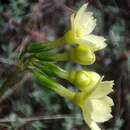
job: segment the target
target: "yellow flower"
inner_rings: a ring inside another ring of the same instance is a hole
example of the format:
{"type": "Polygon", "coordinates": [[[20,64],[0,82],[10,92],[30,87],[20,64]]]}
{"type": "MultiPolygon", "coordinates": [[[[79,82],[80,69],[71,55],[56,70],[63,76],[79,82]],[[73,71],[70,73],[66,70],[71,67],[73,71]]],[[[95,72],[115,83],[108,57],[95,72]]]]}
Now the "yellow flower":
{"type": "Polygon", "coordinates": [[[75,15],[74,12],[71,16],[71,28],[65,35],[65,39],[66,43],[73,44],[85,44],[86,47],[94,51],[96,51],[102,49],[106,47],[105,38],[101,36],[98,36],[91,34],[94,29],[96,25],[96,20],[93,16],[93,13],[88,11],[86,11],[87,7],[87,4],[84,4],[78,11],[75,15]]]}
{"type": "Polygon", "coordinates": [[[95,62],[96,58],[94,52],[89,49],[88,49],[83,46],[79,46],[75,48],[73,48],[69,51],[68,56],[69,60],[70,60],[77,63],[84,65],[89,65],[95,62]]]}
{"type": "Polygon", "coordinates": [[[109,93],[113,91],[112,86],[113,88],[113,81],[99,81],[95,86],[92,91],[88,93],[89,92],[80,92],[75,95],[74,102],[79,105],[82,110],[83,116],[85,121],[91,129],[92,130],[101,130],[97,123],[101,123],[106,121],[112,118],[111,111],[112,111],[111,108],[114,104],[112,99],[106,95],[110,94],[109,93]]]}
{"type": "Polygon", "coordinates": [[[100,77],[100,75],[95,72],[82,70],[78,70],[80,71],[73,71],[69,72],[68,76],[68,80],[75,85],[82,91],[85,91],[90,92],[97,83],[99,81],[100,77]]]}

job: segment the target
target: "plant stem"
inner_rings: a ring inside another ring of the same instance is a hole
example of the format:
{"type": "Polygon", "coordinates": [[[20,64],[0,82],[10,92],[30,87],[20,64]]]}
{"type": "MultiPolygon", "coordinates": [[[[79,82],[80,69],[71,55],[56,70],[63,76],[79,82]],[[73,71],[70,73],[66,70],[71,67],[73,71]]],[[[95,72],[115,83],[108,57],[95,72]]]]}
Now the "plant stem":
{"type": "Polygon", "coordinates": [[[73,92],[68,89],[64,87],[58,83],[50,79],[46,76],[45,76],[41,73],[35,70],[34,72],[33,70],[33,73],[36,78],[42,85],[46,85],[46,87],[47,87],[54,91],[59,95],[69,100],[73,100],[74,96],[75,96],[75,92],[73,92]]]}

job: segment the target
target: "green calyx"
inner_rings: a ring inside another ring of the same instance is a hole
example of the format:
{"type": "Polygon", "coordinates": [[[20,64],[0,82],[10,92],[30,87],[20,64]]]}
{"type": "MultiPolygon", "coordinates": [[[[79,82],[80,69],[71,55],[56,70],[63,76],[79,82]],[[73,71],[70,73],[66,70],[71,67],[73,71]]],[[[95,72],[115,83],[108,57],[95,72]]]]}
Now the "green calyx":
{"type": "Polygon", "coordinates": [[[53,63],[46,62],[37,60],[38,61],[33,62],[34,67],[35,66],[44,72],[48,74],[52,74],[53,76],[57,76],[64,79],[67,79],[68,75],[68,72],[64,70],[57,65],[53,63]]]}
{"type": "Polygon", "coordinates": [[[82,65],[89,65],[95,62],[95,58],[96,60],[94,52],[91,52],[93,51],[86,49],[88,48],[84,48],[79,46],[75,48],[74,48],[69,51],[69,55],[68,55],[70,60],[72,60],[74,62],[78,63],[82,65]]]}
{"type": "Polygon", "coordinates": [[[41,73],[35,70],[34,72],[33,70],[33,74],[36,79],[43,85],[44,85],[54,91],[59,95],[69,100],[73,100],[74,96],[75,96],[75,92],[73,92],[66,88],[61,85],[48,77],[41,73]]]}
{"type": "Polygon", "coordinates": [[[81,70],[77,71],[73,71],[69,72],[68,80],[75,85],[77,86],[75,87],[77,87],[82,91],[90,92],[95,86],[99,80],[100,78],[100,77],[96,72],[81,70]]]}
{"type": "Polygon", "coordinates": [[[64,42],[64,38],[61,38],[57,39],[53,41],[44,42],[43,44],[43,42],[37,43],[33,43],[29,46],[27,48],[27,52],[34,53],[39,53],[44,51],[48,51],[56,48],[59,47],[63,46],[64,42]]]}

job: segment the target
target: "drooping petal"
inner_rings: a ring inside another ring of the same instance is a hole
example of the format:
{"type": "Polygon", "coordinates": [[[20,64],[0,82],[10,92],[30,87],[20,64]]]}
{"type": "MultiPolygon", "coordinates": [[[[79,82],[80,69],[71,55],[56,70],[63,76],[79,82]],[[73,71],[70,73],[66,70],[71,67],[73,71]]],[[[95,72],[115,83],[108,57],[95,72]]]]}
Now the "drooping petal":
{"type": "Polygon", "coordinates": [[[113,92],[113,88],[112,90],[114,84],[113,81],[103,81],[99,82],[93,91],[90,96],[91,99],[94,99],[101,98],[107,95],[112,92],[113,92]]]}
{"type": "Polygon", "coordinates": [[[94,50],[92,51],[97,51],[102,49],[106,47],[108,45],[104,42],[107,40],[103,37],[101,36],[91,35],[93,34],[85,36],[80,39],[77,40],[83,43],[85,43],[86,47],[89,47],[87,48],[94,50]]]}

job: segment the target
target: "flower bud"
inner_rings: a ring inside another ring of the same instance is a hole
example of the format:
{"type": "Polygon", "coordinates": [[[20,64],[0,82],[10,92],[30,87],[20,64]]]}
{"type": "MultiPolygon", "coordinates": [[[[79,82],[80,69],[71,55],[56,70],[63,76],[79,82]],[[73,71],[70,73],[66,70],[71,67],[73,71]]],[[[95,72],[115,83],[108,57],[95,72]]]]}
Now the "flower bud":
{"type": "Polygon", "coordinates": [[[85,91],[90,92],[94,87],[96,85],[100,78],[100,75],[95,72],[90,71],[86,71],[83,70],[79,71],[73,71],[69,73],[69,75],[68,80],[75,85],[82,91],[85,91]]]}
{"type": "Polygon", "coordinates": [[[95,62],[95,58],[96,60],[95,56],[94,51],[93,53],[90,49],[84,48],[86,47],[79,45],[81,46],[79,46],[75,48],[71,49],[68,55],[69,60],[70,60],[77,63],[84,65],[89,65],[95,62]]]}

